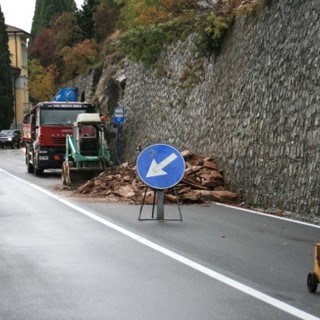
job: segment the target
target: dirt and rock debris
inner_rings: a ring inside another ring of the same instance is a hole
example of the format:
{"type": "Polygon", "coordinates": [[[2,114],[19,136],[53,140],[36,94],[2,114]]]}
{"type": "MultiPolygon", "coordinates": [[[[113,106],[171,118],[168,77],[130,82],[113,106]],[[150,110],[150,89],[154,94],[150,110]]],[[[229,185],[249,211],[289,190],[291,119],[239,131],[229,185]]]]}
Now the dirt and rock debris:
{"type": "MultiPolygon", "coordinates": [[[[185,159],[186,165],[185,175],[181,181],[173,188],[165,190],[165,202],[194,203],[200,204],[214,202],[218,202],[232,204],[238,204],[240,199],[238,194],[227,190],[222,172],[220,172],[217,165],[212,158],[198,155],[186,150],[181,153],[185,159]]],[[[97,176],[79,185],[72,185],[68,190],[72,190],[73,196],[84,196],[87,198],[104,198],[105,201],[130,203],[135,204],[141,204],[145,195],[145,203],[152,204],[154,199],[154,190],[146,189],[147,187],[139,178],[136,171],[136,164],[127,162],[115,167],[109,168],[97,176]]]]}
{"type": "MultiPolygon", "coordinates": [[[[241,202],[240,195],[228,190],[224,180],[223,173],[219,170],[217,165],[212,158],[198,155],[187,150],[181,152],[186,162],[186,168],[184,177],[174,188],[165,190],[165,202],[167,203],[179,201],[180,204],[196,204],[205,205],[216,202],[227,204],[281,217],[305,222],[320,225],[320,217],[293,213],[276,208],[262,209],[249,206],[241,202]]],[[[67,192],[68,196],[85,199],[85,201],[100,201],[112,203],[142,204],[144,195],[146,191],[145,203],[152,204],[154,200],[154,190],[148,189],[146,190],[147,186],[141,181],[136,172],[136,164],[127,162],[118,166],[109,168],[96,177],[86,181],[75,181],[71,186],[55,185],[54,190],[60,192],[67,192]]]]}

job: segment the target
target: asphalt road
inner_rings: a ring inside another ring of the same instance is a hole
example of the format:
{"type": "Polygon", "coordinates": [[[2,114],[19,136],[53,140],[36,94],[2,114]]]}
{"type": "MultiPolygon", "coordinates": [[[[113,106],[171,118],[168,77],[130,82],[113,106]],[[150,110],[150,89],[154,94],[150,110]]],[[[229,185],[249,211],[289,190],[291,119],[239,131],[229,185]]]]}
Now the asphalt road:
{"type": "MultiPolygon", "coordinates": [[[[313,269],[313,244],[320,239],[319,227],[219,205],[201,206],[182,206],[183,222],[138,221],[139,206],[119,205],[67,197],[55,192],[53,186],[60,184],[60,175],[55,172],[47,172],[40,178],[27,173],[23,157],[23,150],[0,150],[0,298],[0,320],[19,319],[87,319],[140,319],[223,319],[320,319],[320,287],[316,294],[309,294],[306,284],[307,273],[313,269]]],[[[165,217],[177,216],[177,206],[165,206],[165,217]]],[[[146,207],[143,213],[149,217],[150,208],[146,207]]]]}

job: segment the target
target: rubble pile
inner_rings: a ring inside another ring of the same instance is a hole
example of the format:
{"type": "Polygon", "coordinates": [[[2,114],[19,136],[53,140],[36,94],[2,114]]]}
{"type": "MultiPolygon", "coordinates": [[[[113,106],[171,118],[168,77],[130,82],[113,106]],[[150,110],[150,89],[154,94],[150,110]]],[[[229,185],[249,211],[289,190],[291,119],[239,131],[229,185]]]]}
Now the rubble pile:
{"type": "MultiPolygon", "coordinates": [[[[182,180],[173,188],[165,190],[165,202],[194,203],[201,203],[218,202],[234,204],[238,202],[239,198],[238,194],[226,190],[223,175],[219,171],[217,166],[211,158],[197,155],[187,150],[182,153],[186,163],[186,167],[185,174],[182,180]]],[[[155,192],[144,184],[137,175],[135,163],[124,163],[119,166],[107,170],[103,172],[98,176],[86,182],[75,190],[76,193],[88,196],[92,198],[96,197],[128,202],[135,204],[141,204],[145,195],[145,203],[152,204],[154,199],[155,192]]]]}

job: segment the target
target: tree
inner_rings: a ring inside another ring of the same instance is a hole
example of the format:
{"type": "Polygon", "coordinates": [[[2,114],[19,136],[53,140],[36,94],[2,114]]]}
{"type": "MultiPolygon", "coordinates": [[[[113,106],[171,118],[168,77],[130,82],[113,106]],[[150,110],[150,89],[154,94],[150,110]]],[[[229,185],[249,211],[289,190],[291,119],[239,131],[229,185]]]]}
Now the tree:
{"type": "Polygon", "coordinates": [[[100,42],[107,38],[111,34],[112,34],[116,27],[117,20],[119,17],[120,7],[114,4],[113,0],[102,0],[100,4],[96,8],[93,14],[94,30],[97,42],[100,42]]]}
{"type": "Polygon", "coordinates": [[[94,39],[87,39],[80,43],[79,43],[71,48],[66,46],[62,51],[63,58],[65,67],[64,74],[62,78],[63,82],[69,80],[83,73],[87,72],[90,67],[91,67],[99,61],[99,48],[97,44],[94,39]]]}
{"type": "Polygon", "coordinates": [[[13,86],[12,77],[10,66],[10,56],[8,44],[8,35],[6,29],[5,21],[0,5],[0,71],[1,69],[0,76],[0,130],[9,128],[12,122],[14,117],[14,113],[13,109],[14,105],[13,86]]]}
{"type": "Polygon", "coordinates": [[[31,59],[39,59],[40,62],[43,67],[47,67],[51,64],[53,63],[54,54],[56,49],[55,47],[53,30],[49,28],[45,28],[41,30],[41,31],[34,40],[32,44],[29,48],[29,55],[31,59]]]}
{"type": "Polygon", "coordinates": [[[34,14],[31,32],[33,39],[40,33],[42,29],[48,27],[52,19],[58,16],[62,13],[67,12],[76,12],[77,8],[74,0],[36,0],[35,12],[34,14]]]}
{"type": "Polygon", "coordinates": [[[76,17],[74,13],[63,13],[51,22],[50,26],[43,29],[37,36],[32,43],[29,48],[29,55],[31,59],[38,59],[43,67],[47,67],[52,64],[57,64],[59,59],[61,50],[66,46],[71,47],[77,43],[85,39],[83,39],[80,28],[76,24],[76,17]]]}
{"type": "Polygon", "coordinates": [[[29,83],[30,97],[30,101],[35,102],[43,101],[47,101],[51,99],[57,90],[57,86],[55,84],[55,80],[57,71],[55,65],[50,65],[46,68],[41,65],[40,61],[36,59],[29,60],[28,68],[29,70],[29,83]]]}
{"type": "Polygon", "coordinates": [[[78,16],[78,24],[82,30],[83,34],[86,39],[90,39],[94,38],[95,40],[96,36],[94,26],[93,15],[97,7],[101,2],[101,0],[85,0],[81,10],[79,11],[78,16]]]}
{"type": "MultiPolygon", "coordinates": [[[[34,39],[32,43],[29,47],[29,56],[30,60],[39,60],[42,67],[47,68],[50,66],[55,66],[54,79],[54,83],[57,84],[61,82],[61,76],[63,75],[65,67],[62,53],[65,47],[71,47],[83,40],[82,31],[77,25],[76,12],[64,12],[59,14],[49,23],[48,27],[42,28],[41,30],[34,39]]],[[[38,80],[34,84],[34,91],[38,91],[36,89],[37,84],[42,85],[38,80]]]]}
{"type": "Polygon", "coordinates": [[[77,26],[76,13],[66,12],[62,14],[58,18],[53,20],[50,25],[53,33],[53,40],[55,48],[55,52],[58,53],[66,46],[72,47],[74,45],[84,40],[83,36],[82,31],[78,25],[77,26]]]}

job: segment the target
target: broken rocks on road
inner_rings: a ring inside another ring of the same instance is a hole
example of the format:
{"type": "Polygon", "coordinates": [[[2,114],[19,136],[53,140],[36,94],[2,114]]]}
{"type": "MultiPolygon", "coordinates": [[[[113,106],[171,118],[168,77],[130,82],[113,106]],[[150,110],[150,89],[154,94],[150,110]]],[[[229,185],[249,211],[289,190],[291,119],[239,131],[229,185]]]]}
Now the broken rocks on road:
{"type": "MultiPolygon", "coordinates": [[[[173,188],[165,190],[165,202],[194,203],[202,203],[217,202],[233,204],[237,204],[239,200],[238,194],[227,190],[225,185],[224,178],[217,166],[211,158],[194,154],[187,150],[182,153],[186,163],[186,167],[185,174],[182,180],[173,188]]],[[[106,200],[136,204],[141,204],[144,196],[146,192],[145,203],[152,204],[154,199],[155,192],[144,184],[137,175],[135,163],[130,163],[126,162],[116,167],[113,167],[103,172],[98,176],[77,187],[74,191],[74,195],[80,195],[92,198],[103,198],[106,200]]]]}

